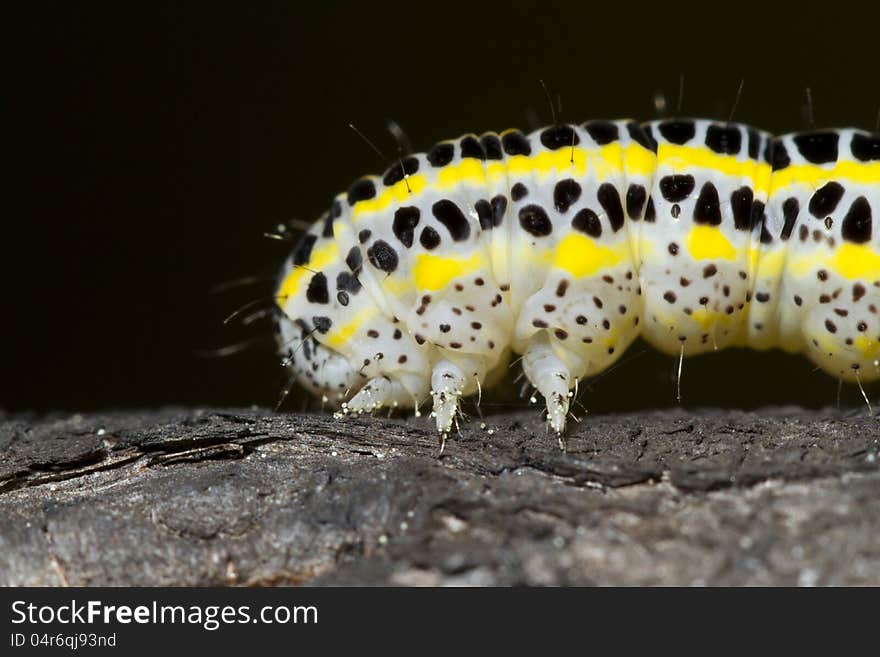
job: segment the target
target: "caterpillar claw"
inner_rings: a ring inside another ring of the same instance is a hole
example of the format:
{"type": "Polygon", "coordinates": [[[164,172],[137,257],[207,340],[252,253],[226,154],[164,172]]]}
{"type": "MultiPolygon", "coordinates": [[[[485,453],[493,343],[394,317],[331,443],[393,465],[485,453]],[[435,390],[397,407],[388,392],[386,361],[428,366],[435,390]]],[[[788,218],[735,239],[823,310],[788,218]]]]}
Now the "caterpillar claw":
{"type": "Polygon", "coordinates": [[[528,379],[546,399],[547,420],[549,428],[557,434],[561,449],[565,450],[565,443],[563,437],[567,415],[569,410],[569,388],[571,377],[565,363],[556,356],[546,337],[542,336],[529,344],[522,358],[523,369],[528,379]]]}
{"type": "Polygon", "coordinates": [[[447,360],[441,360],[435,366],[432,373],[431,382],[432,386],[431,393],[433,400],[433,414],[436,420],[437,429],[441,436],[448,434],[452,427],[465,384],[465,375],[456,365],[447,360]]]}
{"type": "Polygon", "coordinates": [[[343,405],[343,412],[357,414],[368,413],[379,409],[388,404],[392,396],[392,385],[389,379],[385,377],[378,377],[371,380],[349,401],[343,405]]]}

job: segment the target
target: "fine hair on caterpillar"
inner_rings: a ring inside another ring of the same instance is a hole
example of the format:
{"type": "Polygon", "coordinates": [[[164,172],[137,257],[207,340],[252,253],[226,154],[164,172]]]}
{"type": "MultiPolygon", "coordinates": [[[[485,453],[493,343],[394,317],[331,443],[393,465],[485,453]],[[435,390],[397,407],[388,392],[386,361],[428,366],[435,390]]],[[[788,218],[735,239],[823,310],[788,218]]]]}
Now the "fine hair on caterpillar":
{"type": "MultiPolygon", "coordinates": [[[[361,177],[334,199],[329,210],[301,237],[282,269],[276,288],[279,342],[293,379],[344,415],[393,408],[416,408],[430,400],[438,432],[444,437],[456,425],[462,397],[482,394],[501,381],[511,362],[518,359],[526,379],[544,398],[548,429],[562,437],[577,383],[610,370],[637,337],[676,358],[676,396],[686,357],[736,346],[803,354],[825,372],[857,386],[868,404],[862,385],[880,377],[880,230],[874,224],[880,214],[880,135],[856,129],[815,130],[778,136],[732,121],[744,85],[741,81],[727,120],[665,118],[642,124],[629,120],[559,123],[550,91],[543,84],[555,122],[527,134],[514,129],[441,141],[424,153],[400,154],[382,175],[361,177]]],[[[391,131],[403,146],[402,130],[395,124],[391,131]]]]}

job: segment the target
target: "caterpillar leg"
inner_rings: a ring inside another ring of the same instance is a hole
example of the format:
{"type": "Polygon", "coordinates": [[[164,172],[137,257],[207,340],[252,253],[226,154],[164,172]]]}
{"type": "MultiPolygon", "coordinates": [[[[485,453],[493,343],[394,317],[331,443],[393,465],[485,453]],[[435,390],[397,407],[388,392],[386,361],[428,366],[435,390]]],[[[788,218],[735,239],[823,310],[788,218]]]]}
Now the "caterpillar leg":
{"type": "Polygon", "coordinates": [[[442,435],[447,434],[451,428],[459,402],[466,385],[466,377],[460,368],[449,360],[440,360],[434,366],[431,379],[431,392],[433,399],[433,412],[435,416],[438,432],[442,435]]]}
{"type": "Polygon", "coordinates": [[[385,376],[371,379],[367,383],[351,400],[342,404],[342,412],[359,414],[364,413],[368,413],[390,404],[392,397],[392,382],[385,376]]]}
{"type": "Polygon", "coordinates": [[[342,404],[342,414],[354,413],[358,414],[372,412],[383,407],[394,408],[400,406],[417,408],[426,391],[426,386],[420,377],[404,373],[400,378],[384,376],[378,376],[371,379],[357,393],[351,400],[342,404]]]}
{"type": "Polygon", "coordinates": [[[523,355],[522,362],[525,375],[544,397],[546,401],[548,426],[558,435],[561,449],[565,449],[563,434],[569,407],[569,392],[571,377],[569,370],[565,363],[556,356],[545,335],[530,342],[523,355]]]}

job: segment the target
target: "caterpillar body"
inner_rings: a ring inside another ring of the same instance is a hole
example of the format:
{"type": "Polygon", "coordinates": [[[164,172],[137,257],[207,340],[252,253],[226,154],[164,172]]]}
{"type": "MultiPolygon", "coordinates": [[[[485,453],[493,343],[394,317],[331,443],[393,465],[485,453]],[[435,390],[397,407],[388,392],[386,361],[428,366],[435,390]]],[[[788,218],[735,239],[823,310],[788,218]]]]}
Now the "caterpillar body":
{"type": "Polygon", "coordinates": [[[329,211],[303,236],[283,267],[275,295],[284,316],[277,329],[285,360],[303,386],[351,414],[387,407],[414,407],[431,397],[438,430],[444,437],[454,422],[460,398],[493,386],[516,353],[529,380],[545,398],[548,425],[561,436],[576,383],[611,366],[638,335],[664,352],[683,357],[734,346],[802,352],[827,372],[844,381],[865,382],[880,378],[880,229],[873,230],[873,217],[880,209],[880,136],[855,129],[813,131],[777,137],[743,124],[677,118],[641,124],[628,120],[553,125],[527,134],[516,130],[465,136],[400,159],[380,177],[362,177],[335,198],[329,211]]]}

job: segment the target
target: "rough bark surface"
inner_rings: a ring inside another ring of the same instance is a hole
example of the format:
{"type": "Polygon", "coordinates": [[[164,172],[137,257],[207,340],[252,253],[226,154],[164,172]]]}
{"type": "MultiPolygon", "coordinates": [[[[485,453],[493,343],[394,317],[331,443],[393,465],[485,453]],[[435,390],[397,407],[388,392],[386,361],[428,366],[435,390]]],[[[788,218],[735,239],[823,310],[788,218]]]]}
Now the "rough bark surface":
{"type": "Polygon", "coordinates": [[[337,420],[327,415],[277,415],[261,410],[176,409],[36,419],[11,418],[0,425],[0,585],[28,585],[563,584],[766,584],[880,584],[880,422],[870,417],[787,408],[748,413],[710,410],[591,416],[571,427],[568,453],[561,453],[535,410],[466,423],[441,456],[428,420],[368,418],[337,420]]]}

